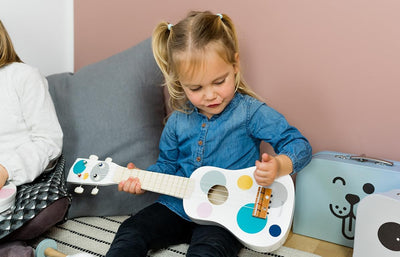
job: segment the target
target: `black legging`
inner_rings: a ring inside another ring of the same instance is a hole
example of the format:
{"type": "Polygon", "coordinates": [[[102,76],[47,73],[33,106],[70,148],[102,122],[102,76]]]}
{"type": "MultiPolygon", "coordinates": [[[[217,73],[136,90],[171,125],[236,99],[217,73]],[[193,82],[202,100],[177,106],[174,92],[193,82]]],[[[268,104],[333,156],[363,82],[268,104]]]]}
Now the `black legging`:
{"type": "Polygon", "coordinates": [[[184,243],[189,243],[190,245],[186,256],[216,257],[220,256],[229,257],[236,257],[243,245],[228,231],[222,227],[210,225],[199,225],[184,219],[160,203],[156,203],[145,208],[135,215],[129,218],[123,222],[118,230],[116,235],[106,256],[109,257],[146,257],[148,250],[156,250],[173,245],[184,243]]]}

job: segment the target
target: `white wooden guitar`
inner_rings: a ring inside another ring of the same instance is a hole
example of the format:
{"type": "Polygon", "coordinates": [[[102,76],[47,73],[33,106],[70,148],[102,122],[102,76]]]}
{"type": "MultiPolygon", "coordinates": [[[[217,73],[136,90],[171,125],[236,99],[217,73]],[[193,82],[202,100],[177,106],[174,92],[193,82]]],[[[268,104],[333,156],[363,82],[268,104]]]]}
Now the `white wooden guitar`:
{"type": "MultiPolygon", "coordinates": [[[[257,185],[253,177],[254,167],[238,170],[229,170],[208,166],[201,167],[195,170],[190,178],[183,177],[135,169],[128,169],[113,163],[109,157],[104,161],[99,161],[97,156],[92,156],[88,159],[78,158],[70,169],[67,179],[68,182],[81,185],[91,185],[95,186],[93,194],[97,194],[97,185],[107,185],[116,184],[130,176],[139,178],[142,189],[172,196],[182,198],[185,211],[194,222],[201,224],[213,224],[223,226],[231,232],[248,248],[261,252],[271,252],[280,247],[285,241],[291,226],[294,208],[294,187],[292,179],[289,175],[278,178],[270,187],[262,187],[257,185]]],[[[83,193],[83,188],[79,185],[74,192],[83,193]]]]}

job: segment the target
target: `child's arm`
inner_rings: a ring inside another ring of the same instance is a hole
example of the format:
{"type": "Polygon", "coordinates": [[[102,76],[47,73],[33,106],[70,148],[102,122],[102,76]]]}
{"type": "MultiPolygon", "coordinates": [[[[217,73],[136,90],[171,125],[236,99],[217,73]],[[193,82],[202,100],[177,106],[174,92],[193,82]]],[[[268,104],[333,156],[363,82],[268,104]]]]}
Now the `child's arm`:
{"type": "MultiPolygon", "coordinates": [[[[118,190],[133,194],[143,194],[145,191],[141,189],[141,185],[139,179],[137,178],[130,177],[126,180],[121,181],[118,185],[118,190]]],[[[136,166],[132,163],[129,163],[127,166],[128,169],[134,169],[135,167],[136,166]]]]}
{"type": "Polygon", "coordinates": [[[293,167],[291,159],[286,155],[282,155],[274,156],[264,153],[261,158],[261,161],[256,160],[256,169],[254,173],[254,177],[257,183],[262,186],[268,186],[272,184],[276,178],[292,173],[293,167]]]}
{"type": "MultiPolygon", "coordinates": [[[[18,129],[15,133],[23,134],[24,139],[18,140],[19,144],[12,147],[2,154],[2,165],[7,169],[9,180],[16,185],[19,185],[33,181],[45,170],[51,160],[55,160],[60,156],[62,149],[63,135],[50,94],[48,90],[48,82],[36,69],[27,68],[25,75],[16,75],[15,90],[17,93],[21,108],[18,112],[21,116],[17,118],[24,121],[24,126],[30,130],[22,132],[17,132],[23,129],[18,129]]],[[[22,127],[22,123],[18,126],[22,127]]]]}

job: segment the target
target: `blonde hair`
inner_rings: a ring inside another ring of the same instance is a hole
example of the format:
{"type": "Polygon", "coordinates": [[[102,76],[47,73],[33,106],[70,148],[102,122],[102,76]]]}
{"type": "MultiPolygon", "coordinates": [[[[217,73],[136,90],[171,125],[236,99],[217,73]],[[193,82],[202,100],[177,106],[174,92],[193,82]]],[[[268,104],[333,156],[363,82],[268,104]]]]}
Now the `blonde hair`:
{"type": "MultiPolygon", "coordinates": [[[[186,18],[174,25],[164,22],[159,23],[153,31],[152,42],[152,46],[154,57],[164,76],[166,85],[170,95],[169,104],[172,109],[184,112],[191,112],[188,100],[179,81],[179,72],[183,62],[189,61],[190,66],[193,67],[200,64],[201,60],[201,56],[210,44],[226,62],[234,65],[238,65],[236,62],[239,49],[235,27],[230,17],[225,14],[214,14],[208,11],[202,12],[193,11],[188,14],[186,18]],[[181,59],[182,53],[190,53],[190,59],[181,59]]],[[[238,92],[259,98],[248,86],[242,77],[240,71],[236,72],[235,81],[235,85],[238,92]]]]}
{"type": "Polygon", "coordinates": [[[14,48],[10,37],[8,33],[1,20],[0,21],[0,68],[7,65],[7,64],[15,62],[22,62],[18,55],[17,54],[14,48]]]}

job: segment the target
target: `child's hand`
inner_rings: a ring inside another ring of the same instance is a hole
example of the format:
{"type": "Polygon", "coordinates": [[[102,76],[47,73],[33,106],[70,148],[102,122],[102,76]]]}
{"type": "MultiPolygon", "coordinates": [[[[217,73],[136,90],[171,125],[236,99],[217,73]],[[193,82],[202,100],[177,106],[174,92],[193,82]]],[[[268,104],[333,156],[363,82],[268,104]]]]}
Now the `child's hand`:
{"type": "Polygon", "coordinates": [[[293,169],[293,165],[291,160],[288,156],[284,155],[278,155],[274,157],[264,152],[261,157],[261,161],[256,160],[256,169],[254,173],[254,177],[257,183],[262,186],[268,186],[272,184],[276,178],[282,176],[287,175],[291,173],[293,169]]]}
{"type": "Polygon", "coordinates": [[[3,165],[0,164],[0,189],[4,186],[8,178],[8,172],[3,165]]]}
{"type": "MultiPolygon", "coordinates": [[[[140,182],[138,178],[129,177],[127,180],[123,181],[121,181],[118,185],[118,190],[121,191],[127,192],[133,194],[143,194],[145,191],[141,189],[141,185],[140,182]]],[[[132,163],[129,163],[127,166],[128,169],[134,169],[135,167],[136,166],[132,163]]]]}
{"type": "Polygon", "coordinates": [[[254,173],[254,177],[257,183],[262,186],[267,186],[271,185],[278,176],[279,169],[280,164],[278,160],[274,157],[266,153],[264,153],[261,157],[261,161],[257,160],[255,164],[256,165],[256,169],[254,173]]]}

